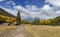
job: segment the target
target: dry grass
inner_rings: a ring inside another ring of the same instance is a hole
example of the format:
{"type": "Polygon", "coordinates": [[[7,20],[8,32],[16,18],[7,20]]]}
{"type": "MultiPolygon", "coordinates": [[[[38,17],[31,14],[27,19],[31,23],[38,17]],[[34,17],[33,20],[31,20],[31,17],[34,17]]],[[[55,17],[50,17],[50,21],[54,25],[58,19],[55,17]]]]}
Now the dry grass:
{"type": "Polygon", "coordinates": [[[27,35],[27,37],[60,37],[60,26],[41,26],[37,25],[39,26],[32,25],[34,26],[31,25],[27,25],[29,26],[25,26],[25,31],[27,35]]]}
{"type": "Polygon", "coordinates": [[[8,31],[13,30],[18,26],[0,26],[0,35],[8,31]]]}
{"type": "MultiPolygon", "coordinates": [[[[25,30],[24,30],[26,37],[60,37],[60,26],[45,26],[37,25],[39,26],[35,25],[26,25],[24,26],[23,26],[25,30]]],[[[18,26],[0,26],[0,34],[2,34],[7,31],[10,30],[8,31],[13,30],[17,27],[20,27],[18,26]]]]}

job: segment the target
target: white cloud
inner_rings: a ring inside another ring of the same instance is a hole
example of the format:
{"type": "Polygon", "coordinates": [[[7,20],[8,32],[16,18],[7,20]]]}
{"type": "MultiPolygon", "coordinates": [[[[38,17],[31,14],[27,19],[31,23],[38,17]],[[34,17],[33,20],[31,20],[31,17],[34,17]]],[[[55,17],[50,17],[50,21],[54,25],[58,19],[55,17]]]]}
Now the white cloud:
{"type": "Polygon", "coordinates": [[[13,2],[12,5],[16,6],[15,5],[17,4],[13,2]]]}
{"type": "Polygon", "coordinates": [[[37,10],[37,7],[35,6],[30,7],[34,10],[37,10]]]}
{"type": "Polygon", "coordinates": [[[51,15],[50,14],[52,13],[52,11],[50,11],[50,10],[52,10],[52,9],[50,9],[49,5],[47,9],[44,8],[48,5],[46,5],[43,7],[44,9],[38,8],[36,6],[30,6],[28,5],[26,6],[26,8],[22,7],[22,6],[17,6],[15,8],[22,10],[24,12],[25,15],[22,16],[24,16],[27,15],[28,17],[35,18],[35,17],[39,17],[41,19],[42,18],[42,19],[48,19],[53,17],[50,17],[51,15]],[[49,9],[49,11],[48,10],[49,9]],[[44,14],[44,13],[46,13],[44,14]],[[49,11],[50,11],[50,12],[49,11]],[[48,12],[49,12],[49,13],[48,12]],[[50,12],[51,12],[51,13],[50,12]],[[50,14],[49,13],[50,13],[50,14]],[[49,15],[49,16],[48,16],[49,15]]]}
{"type": "Polygon", "coordinates": [[[49,3],[47,2],[49,1],[45,0],[45,3],[49,3]]]}
{"type": "MultiPolygon", "coordinates": [[[[33,18],[29,15],[28,14],[27,12],[26,14],[27,10],[26,9],[21,6],[16,6],[17,9],[19,8],[23,9],[21,10],[25,12],[21,12],[21,16],[23,20],[24,19],[33,18]],[[30,16],[30,17],[29,18],[29,16],[30,16]],[[24,10],[24,9],[25,9],[25,10],[24,10]],[[26,10],[26,12],[25,11],[26,10]]],[[[18,11],[18,10],[14,9],[16,10],[9,9],[2,7],[0,7],[1,8],[10,13],[16,16],[18,11]]]]}
{"type": "Polygon", "coordinates": [[[15,15],[16,17],[17,13],[17,10],[12,10],[7,8],[3,8],[2,6],[2,10],[3,9],[11,14],[15,15]]]}
{"type": "Polygon", "coordinates": [[[7,4],[15,6],[17,4],[13,1],[10,1],[6,2],[7,4]]]}
{"type": "Polygon", "coordinates": [[[58,14],[60,13],[60,11],[55,12],[58,14]]]}
{"type": "Polygon", "coordinates": [[[20,10],[25,9],[20,5],[16,6],[14,6],[14,8],[20,10]]]}
{"type": "Polygon", "coordinates": [[[10,4],[10,2],[5,2],[8,4],[10,4]]]}
{"type": "Polygon", "coordinates": [[[47,19],[54,18],[59,15],[60,15],[59,12],[60,11],[55,11],[54,12],[55,8],[51,7],[48,5],[44,5],[44,7],[42,8],[38,8],[35,6],[33,6],[27,5],[26,8],[23,7],[19,5],[18,6],[14,6],[15,10],[16,9],[22,10],[21,15],[25,18],[31,17],[32,18],[39,17],[41,19],[47,19]]]}
{"type": "Polygon", "coordinates": [[[59,7],[50,7],[49,5],[45,5],[42,9],[41,11],[44,11],[40,13],[42,14],[41,18],[43,18],[50,19],[51,17],[51,19],[56,17],[59,16],[60,16],[60,11],[59,7]]]}
{"type": "Polygon", "coordinates": [[[25,15],[29,16],[27,17],[32,17],[33,18],[37,17],[37,14],[39,13],[35,13],[34,9],[35,11],[36,9],[36,7],[34,6],[28,6],[27,4],[26,8],[23,7],[19,5],[20,6],[17,6],[13,7],[19,10],[20,10],[24,11],[22,12],[26,14],[25,15]]]}
{"type": "Polygon", "coordinates": [[[13,3],[13,1],[11,0],[10,3],[13,3]]]}
{"type": "Polygon", "coordinates": [[[10,1],[10,4],[11,2],[13,6],[14,5],[15,7],[16,3],[14,1],[10,1]]]}
{"type": "Polygon", "coordinates": [[[45,10],[49,10],[53,8],[48,5],[46,5],[41,9],[45,10]]]}
{"type": "Polygon", "coordinates": [[[17,10],[21,10],[21,14],[22,18],[26,19],[38,17],[41,19],[46,19],[55,18],[55,17],[60,15],[60,11],[59,10],[53,11],[57,8],[51,7],[47,4],[46,5],[45,4],[43,8],[38,8],[35,6],[33,6],[27,5],[26,8],[22,7],[21,5],[13,6],[15,10],[7,9],[4,8],[5,10],[15,15],[16,15],[17,11],[17,10]]]}
{"type": "Polygon", "coordinates": [[[14,10],[10,9],[0,6],[0,8],[1,8],[10,13],[11,14],[15,15],[16,17],[17,10],[14,10]]]}
{"type": "MultiPolygon", "coordinates": [[[[60,5],[60,0],[46,0],[46,4],[48,2],[49,3],[55,6],[55,7],[50,7],[50,5],[48,4],[44,5],[44,7],[42,8],[38,8],[35,6],[26,5],[26,8],[25,8],[20,5],[17,5],[16,7],[16,3],[14,1],[10,1],[6,3],[9,4],[13,5],[13,6],[15,10],[7,9],[8,8],[3,8],[3,9],[12,14],[16,15],[17,11],[17,10],[21,10],[21,14],[22,18],[28,19],[26,18],[32,18],[39,17],[41,19],[47,19],[54,18],[60,15],[60,10],[58,10],[58,5],[59,7],[60,5]],[[57,6],[57,7],[56,7],[56,6],[57,6]]],[[[0,0],[1,1],[3,0],[0,0]]]]}
{"type": "Polygon", "coordinates": [[[6,1],[4,0],[0,0],[0,2],[6,1]]]}
{"type": "Polygon", "coordinates": [[[60,0],[46,0],[46,1],[55,6],[60,6],[60,0]]]}

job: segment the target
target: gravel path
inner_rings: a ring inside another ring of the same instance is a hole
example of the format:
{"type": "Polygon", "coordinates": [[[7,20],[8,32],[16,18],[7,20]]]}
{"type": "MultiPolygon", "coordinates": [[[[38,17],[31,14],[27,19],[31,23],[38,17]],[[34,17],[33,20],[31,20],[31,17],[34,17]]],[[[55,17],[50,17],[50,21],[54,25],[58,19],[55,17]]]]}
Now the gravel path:
{"type": "Polygon", "coordinates": [[[24,27],[22,26],[18,26],[16,29],[11,31],[11,30],[8,31],[0,36],[1,37],[25,37],[24,31],[24,27]]]}

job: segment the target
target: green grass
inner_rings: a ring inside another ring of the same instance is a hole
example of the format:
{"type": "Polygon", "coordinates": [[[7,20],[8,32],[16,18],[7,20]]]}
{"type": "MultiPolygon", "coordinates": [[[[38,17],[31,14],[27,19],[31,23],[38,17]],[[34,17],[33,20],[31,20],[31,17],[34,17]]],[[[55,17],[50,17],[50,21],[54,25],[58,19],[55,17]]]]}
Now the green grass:
{"type": "Polygon", "coordinates": [[[25,32],[27,35],[27,37],[60,37],[60,26],[41,26],[37,25],[39,26],[35,25],[37,26],[33,25],[28,25],[30,26],[25,26],[25,32]]]}

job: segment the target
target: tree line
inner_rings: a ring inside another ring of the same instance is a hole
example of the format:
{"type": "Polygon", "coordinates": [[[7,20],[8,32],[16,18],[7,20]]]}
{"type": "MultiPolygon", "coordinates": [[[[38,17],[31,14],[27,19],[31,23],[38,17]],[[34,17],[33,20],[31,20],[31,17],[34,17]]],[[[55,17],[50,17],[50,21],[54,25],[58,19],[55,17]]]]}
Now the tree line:
{"type": "Polygon", "coordinates": [[[11,23],[15,22],[15,20],[17,24],[16,25],[26,24],[37,25],[60,25],[60,16],[57,17],[53,19],[45,20],[41,20],[37,17],[32,20],[34,21],[30,21],[23,19],[21,19],[21,17],[20,10],[18,10],[16,18],[12,19],[12,17],[10,20],[8,16],[8,20],[6,17],[4,18],[3,19],[0,15],[0,23],[6,22],[11,23]]]}
{"type": "MultiPolygon", "coordinates": [[[[45,20],[40,20],[39,17],[36,17],[32,20],[34,21],[28,22],[30,21],[25,20],[25,23],[23,22],[25,24],[37,25],[50,25],[55,26],[56,25],[60,25],[60,16],[57,17],[53,19],[45,20]]],[[[20,19],[20,25],[21,23],[21,19],[20,12],[18,10],[17,18],[18,20],[16,21],[19,21],[20,19]],[[18,19],[18,18],[19,18],[19,19],[18,19]]],[[[18,22],[17,22],[17,23],[18,23],[18,22]]]]}

